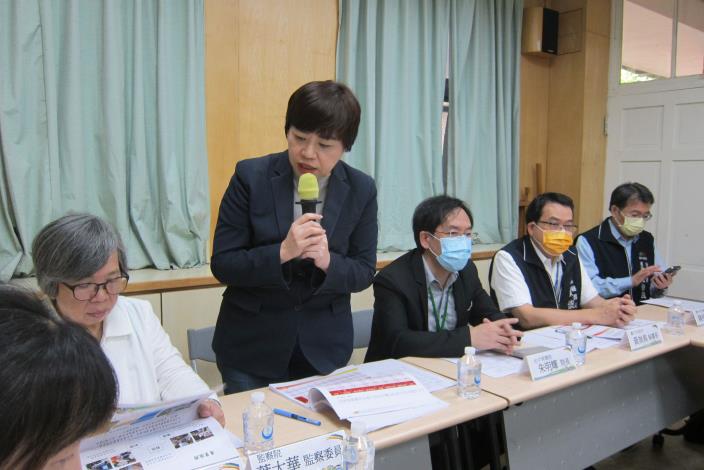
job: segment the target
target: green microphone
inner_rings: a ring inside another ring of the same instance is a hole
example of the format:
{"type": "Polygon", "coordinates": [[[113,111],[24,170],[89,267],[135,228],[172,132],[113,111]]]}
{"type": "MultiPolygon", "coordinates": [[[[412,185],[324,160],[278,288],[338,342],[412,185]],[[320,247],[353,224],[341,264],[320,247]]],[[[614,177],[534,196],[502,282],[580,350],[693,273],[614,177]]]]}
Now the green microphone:
{"type": "Polygon", "coordinates": [[[316,213],[316,207],[319,202],[318,200],[319,192],[318,181],[314,174],[310,173],[305,173],[300,176],[298,183],[298,193],[302,210],[302,214],[312,213],[316,213]]]}

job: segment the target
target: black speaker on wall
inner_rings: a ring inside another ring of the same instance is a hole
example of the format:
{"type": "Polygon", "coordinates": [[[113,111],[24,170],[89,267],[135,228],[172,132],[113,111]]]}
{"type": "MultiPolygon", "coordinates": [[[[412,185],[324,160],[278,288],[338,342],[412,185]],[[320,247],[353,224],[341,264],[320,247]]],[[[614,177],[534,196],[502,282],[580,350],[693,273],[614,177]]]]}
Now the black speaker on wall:
{"type": "Polygon", "coordinates": [[[522,47],[522,53],[526,54],[543,55],[556,55],[558,48],[558,35],[559,13],[558,11],[540,7],[530,7],[524,9],[523,22],[522,47]]]}

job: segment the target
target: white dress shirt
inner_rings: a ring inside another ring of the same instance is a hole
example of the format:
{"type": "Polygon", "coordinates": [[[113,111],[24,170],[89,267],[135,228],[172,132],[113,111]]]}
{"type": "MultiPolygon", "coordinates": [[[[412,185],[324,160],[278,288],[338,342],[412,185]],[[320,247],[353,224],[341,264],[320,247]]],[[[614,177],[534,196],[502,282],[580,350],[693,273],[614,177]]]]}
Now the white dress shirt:
{"type": "Polygon", "coordinates": [[[115,306],[103,322],[103,336],[100,343],[103,350],[112,364],[119,386],[119,404],[141,404],[172,400],[207,392],[210,388],[184,361],[178,350],[172,345],[168,336],[162,327],[149,302],[143,300],[119,296],[115,306]]]}
{"type": "MultiPolygon", "coordinates": [[[[499,250],[495,256],[491,282],[491,286],[496,295],[500,310],[507,312],[513,308],[528,304],[532,306],[532,299],[528,286],[520,269],[510,254],[503,250],[499,250]]],[[[533,247],[544,266],[554,286],[556,280],[556,276],[560,276],[563,271],[564,261],[561,255],[553,264],[552,259],[545,256],[531,239],[533,247]]],[[[598,294],[584,268],[580,262],[581,284],[580,306],[595,298],[598,294]]],[[[562,281],[558,278],[557,283],[562,281]]]]}

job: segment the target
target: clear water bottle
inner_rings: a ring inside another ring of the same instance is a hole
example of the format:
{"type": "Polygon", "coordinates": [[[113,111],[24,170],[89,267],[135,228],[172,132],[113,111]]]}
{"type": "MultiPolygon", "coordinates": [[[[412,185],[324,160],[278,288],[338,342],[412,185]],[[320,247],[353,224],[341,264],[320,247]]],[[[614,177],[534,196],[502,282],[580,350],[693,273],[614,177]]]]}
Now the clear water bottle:
{"type": "Polygon", "coordinates": [[[667,321],[667,328],[669,333],[673,335],[684,335],[685,312],[682,306],[681,301],[675,300],[673,304],[668,310],[667,321]]]}
{"type": "Polygon", "coordinates": [[[465,347],[464,356],[460,358],[457,364],[458,395],[463,398],[472,399],[479,398],[481,391],[481,362],[475,357],[476,349],[473,347],[465,347]]]}
{"type": "Polygon", "coordinates": [[[253,392],[250,397],[250,403],[243,413],[243,429],[245,449],[248,454],[253,454],[273,448],[274,442],[273,437],[274,415],[273,410],[264,402],[265,396],[263,392],[253,392]]]}
{"type": "Polygon", "coordinates": [[[587,337],[582,330],[582,324],[579,322],[574,322],[568,334],[568,339],[569,347],[572,352],[576,365],[580,366],[584,365],[586,357],[587,341],[587,337]]]}
{"type": "Polygon", "coordinates": [[[343,470],[373,470],[374,466],[375,449],[373,443],[369,438],[367,434],[366,426],[364,422],[354,421],[351,425],[350,433],[348,433],[343,444],[343,470]]]}

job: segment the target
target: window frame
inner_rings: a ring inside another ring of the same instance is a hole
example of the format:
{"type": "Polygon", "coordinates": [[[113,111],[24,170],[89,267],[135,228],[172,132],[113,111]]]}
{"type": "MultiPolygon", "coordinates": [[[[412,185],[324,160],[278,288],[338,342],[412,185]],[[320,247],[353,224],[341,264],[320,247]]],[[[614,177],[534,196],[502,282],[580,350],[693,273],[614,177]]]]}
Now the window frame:
{"type": "Polygon", "coordinates": [[[673,16],[671,59],[670,68],[671,77],[643,82],[625,83],[620,82],[622,55],[623,12],[624,0],[615,0],[612,2],[611,21],[610,61],[609,70],[609,95],[626,95],[679,90],[693,88],[704,87],[704,74],[681,77],[676,77],[676,61],[678,20],[679,0],[675,0],[675,4],[673,16]]]}

